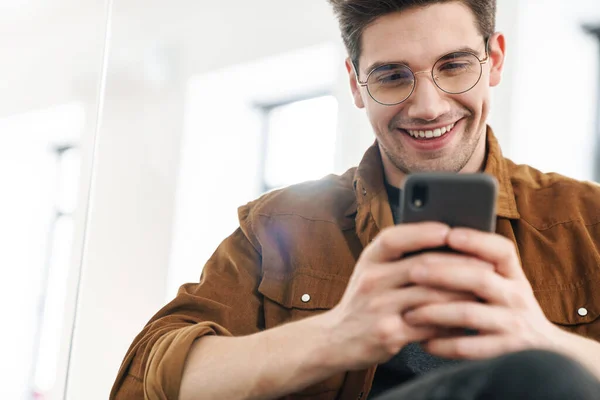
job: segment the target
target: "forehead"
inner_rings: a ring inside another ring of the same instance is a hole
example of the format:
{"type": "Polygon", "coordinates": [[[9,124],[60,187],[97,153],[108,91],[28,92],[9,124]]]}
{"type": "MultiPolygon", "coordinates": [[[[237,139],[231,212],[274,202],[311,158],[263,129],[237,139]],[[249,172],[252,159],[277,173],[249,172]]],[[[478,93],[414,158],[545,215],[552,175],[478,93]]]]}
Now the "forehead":
{"type": "Polygon", "coordinates": [[[428,68],[427,64],[435,61],[439,56],[464,46],[470,46],[477,47],[481,38],[473,12],[465,5],[459,2],[450,2],[423,7],[419,7],[381,17],[364,30],[362,38],[362,50],[360,60],[361,66],[367,66],[377,62],[406,60],[412,65],[428,68]]]}

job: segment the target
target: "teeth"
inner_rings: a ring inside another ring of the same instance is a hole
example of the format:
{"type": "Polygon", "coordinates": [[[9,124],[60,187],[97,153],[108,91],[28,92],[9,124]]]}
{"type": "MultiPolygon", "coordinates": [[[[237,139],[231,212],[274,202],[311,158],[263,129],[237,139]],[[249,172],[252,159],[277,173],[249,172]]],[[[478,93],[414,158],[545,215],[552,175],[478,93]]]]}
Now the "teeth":
{"type": "Polygon", "coordinates": [[[423,131],[419,130],[406,130],[410,135],[416,138],[427,138],[427,139],[440,137],[452,130],[455,125],[456,124],[452,124],[445,127],[432,130],[423,131]]]}

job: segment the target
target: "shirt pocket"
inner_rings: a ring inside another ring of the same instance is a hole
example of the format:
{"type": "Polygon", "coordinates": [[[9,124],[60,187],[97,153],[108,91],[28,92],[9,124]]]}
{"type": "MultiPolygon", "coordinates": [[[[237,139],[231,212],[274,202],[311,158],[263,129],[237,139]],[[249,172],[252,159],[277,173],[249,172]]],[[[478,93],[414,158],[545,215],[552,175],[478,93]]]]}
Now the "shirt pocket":
{"type": "MultiPolygon", "coordinates": [[[[348,278],[328,274],[318,271],[304,269],[296,271],[292,277],[280,277],[270,271],[266,271],[259,285],[258,290],[264,298],[263,304],[265,329],[270,329],[282,324],[313,316],[331,309],[339,302],[347,286],[348,278]]],[[[337,398],[346,378],[346,373],[340,373],[285,398],[286,399],[303,399],[332,400],[337,398]]]]}
{"type": "Polygon", "coordinates": [[[537,299],[548,320],[570,332],[590,338],[600,342],[600,278],[595,278],[573,285],[562,287],[554,287],[546,289],[542,288],[538,288],[534,290],[537,299]]]}
{"type": "Polygon", "coordinates": [[[257,290],[265,297],[263,303],[265,328],[272,328],[283,323],[294,321],[314,315],[332,309],[341,299],[348,283],[348,277],[344,277],[307,269],[299,269],[290,277],[279,276],[266,270],[257,290]]]}

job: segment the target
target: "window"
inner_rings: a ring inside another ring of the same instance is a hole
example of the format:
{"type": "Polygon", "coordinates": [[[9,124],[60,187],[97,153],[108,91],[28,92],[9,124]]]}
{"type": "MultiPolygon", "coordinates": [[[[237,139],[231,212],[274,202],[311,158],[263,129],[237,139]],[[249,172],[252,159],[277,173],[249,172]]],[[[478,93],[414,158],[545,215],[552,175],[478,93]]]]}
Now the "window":
{"type": "Polygon", "coordinates": [[[64,316],[68,277],[74,227],[73,213],[76,208],[80,167],[79,150],[71,145],[64,145],[53,148],[56,162],[56,195],[48,239],[49,245],[40,298],[41,302],[39,310],[37,331],[34,355],[33,391],[35,399],[43,399],[53,390],[56,383],[56,373],[64,323],[64,316]]]}
{"type": "Polygon", "coordinates": [[[338,105],[336,98],[330,95],[325,95],[276,105],[264,108],[265,112],[265,141],[263,157],[263,190],[265,191],[306,181],[319,179],[333,172],[336,140],[337,113],[338,105]]]}
{"type": "Polygon", "coordinates": [[[0,252],[0,264],[4,266],[0,275],[0,310],[6,321],[16,321],[19,328],[0,332],[0,350],[11,362],[2,369],[3,384],[0,388],[0,399],[58,399],[64,383],[57,375],[64,373],[62,362],[67,357],[63,350],[70,339],[70,331],[65,327],[73,322],[65,314],[73,305],[65,303],[65,297],[76,291],[67,278],[73,271],[71,260],[73,225],[72,214],[77,202],[80,167],[79,152],[75,147],[85,126],[85,107],[79,103],[71,103],[0,118],[0,150],[0,180],[3,184],[3,194],[0,200],[0,241],[6,244],[0,252]]]}
{"type": "MultiPolygon", "coordinates": [[[[597,92],[596,119],[596,145],[594,165],[594,180],[600,183],[600,67],[598,73],[598,81],[599,83],[597,92]]],[[[588,32],[595,36],[598,40],[598,47],[600,50],[600,26],[590,27],[592,26],[587,26],[583,28],[588,32]]],[[[600,51],[598,54],[600,61],[600,51]]]]}
{"type": "Polygon", "coordinates": [[[322,44],[228,66],[193,77],[189,83],[186,104],[184,133],[176,199],[175,214],[166,301],[172,299],[182,282],[194,282],[198,280],[199,268],[204,265],[221,241],[239,226],[237,208],[258,197],[266,190],[310,179],[317,179],[334,171],[336,130],[338,104],[334,96],[330,96],[345,79],[339,79],[344,57],[337,43],[322,44]]]}

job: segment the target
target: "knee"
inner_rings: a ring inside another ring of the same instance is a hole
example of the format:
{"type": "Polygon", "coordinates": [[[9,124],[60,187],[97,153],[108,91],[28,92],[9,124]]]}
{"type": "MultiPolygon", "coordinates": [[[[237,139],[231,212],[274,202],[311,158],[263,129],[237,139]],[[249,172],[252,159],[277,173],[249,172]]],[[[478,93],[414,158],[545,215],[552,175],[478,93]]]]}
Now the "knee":
{"type": "Polygon", "coordinates": [[[495,360],[495,364],[491,369],[486,391],[497,395],[502,393],[502,398],[563,399],[592,399],[597,397],[600,389],[600,384],[590,372],[580,364],[572,359],[557,353],[538,350],[529,350],[503,356],[495,360]]]}
{"type": "Polygon", "coordinates": [[[518,373],[531,379],[538,377],[559,377],[580,372],[582,367],[576,362],[570,358],[554,352],[538,350],[529,350],[506,355],[498,359],[496,369],[497,373],[511,375],[518,373]]]}

